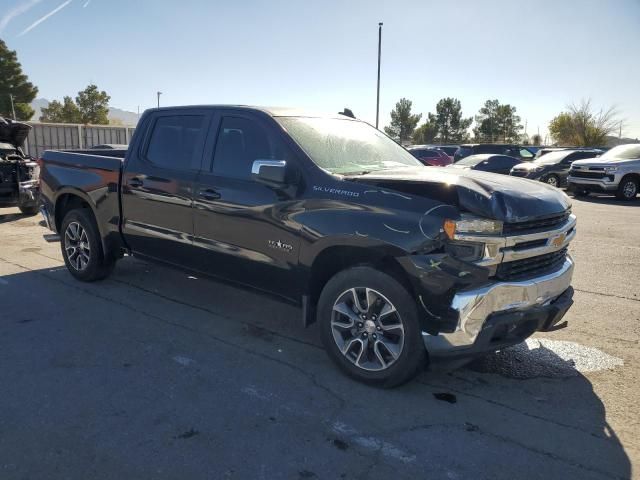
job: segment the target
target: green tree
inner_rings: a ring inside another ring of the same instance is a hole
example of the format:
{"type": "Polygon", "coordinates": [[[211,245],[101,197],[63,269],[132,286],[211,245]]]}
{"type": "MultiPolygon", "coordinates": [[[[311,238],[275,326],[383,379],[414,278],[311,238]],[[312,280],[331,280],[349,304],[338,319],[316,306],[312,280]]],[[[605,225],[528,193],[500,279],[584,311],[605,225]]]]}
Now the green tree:
{"type": "Polygon", "coordinates": [[[494,100],[487,100],[475,118],[476,126],[474,129],[474,134],[477,140],[483,142],[494,142],[498,141],[509,142],[518,142],[520,139],[520,131],[524,128],[521,124],[521,119],[516,113],[516,107],[506,104],[502,104],[496,99],[494,100]]]}
{"type": "Polygon", "coordinates": [[[390,125],[384,128],[385,133],[401,143],[403,143],[411,139],[413,133],[422,115],[420,114],[411,114],[412,102],[405,98],[401,98],[396,104],[391,113],[391,120],[390,125]]]}
{"type": "Polygon", "coordinates": [[[9,118],[13,118],[10,94],[13,98],[13,103],[17,120],[29,120],[33,116],[34,111],[30,104],[36,97],[38,90],[33,84],[28,81],[28,77],[24,74],[20,63],[18,62],[16,52],[9,50],[4,41],[0,40],[0,116],[9,118]]]}
{"type": "Polygon", "coordinates": [[[540,146],[542,143],[542,139],[541,135],[537,134],[535,134],[531,137],[531,141],[532,145],[536,146],[540,146]]]}
{"type": "Polygon", "coordinates": [[[461,104],[458,99],[448,97],[442,99],[437,103],[436,108],[435,123],[437,127],[438,137],[439,142],[444,144],[449,143],[458,143],[464,141],[467,137],[467,131],[472,122],[472,118],[462,118],[461,104]]]}
{"type": "Polygon", "coordinates": [[[616,110],[612,107],[606,110],[593,111],[591,100],[582,100],[580,104],[572,104],[567,107],[567,111],[561,113],[552,119],[549,125],[549,131],[552,137],[558,145],[588,147],[606,145],[606,137],[615,131],[620,124],[616,110]]]}
{"type": "Polygon", "coordinates": [[[429,114],[428,120],[422,125],[415,129],[412,138],[414,144],[429,144],[434,142],[438,133],[438,128],[435,121],[435,117],[431,114],[429,114]]]}
{"type": "Polygon", "coordinates": [[[76,105],[71,97],[65,96],[62,103],[56,100],[51,101],[48,106],[42,109],[40,119],[41,122],[59,123],[81,123],[82,121],[81,115],[77,105],[76,105]]]}
{"type": "Polygon", "coordinates": [[[111,97],[104,91],[99,91],[95,84],[91,84],[78,94],[76,98],[76,103],[80,113],[81,123],[88,124],[104,125],[108,124],[108,114],[109,110],[108,105],[111,97]]]}

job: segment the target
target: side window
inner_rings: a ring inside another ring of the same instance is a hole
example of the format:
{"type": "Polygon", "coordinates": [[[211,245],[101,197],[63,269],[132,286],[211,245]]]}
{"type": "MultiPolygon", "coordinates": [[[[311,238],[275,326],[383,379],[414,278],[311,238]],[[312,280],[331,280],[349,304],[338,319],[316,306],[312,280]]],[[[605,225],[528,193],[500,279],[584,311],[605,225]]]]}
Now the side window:
{"type": "Polygon", "coordinates": [[[199,168],[199,162],[197,146],[204,132],[204,115],[174,115],[159,117],[154,124],[146,153],[146,159],[155,165],[162,168],[180,169],[199,168]]]}
{"type": "Polygon", "coordinates": [[[239,117],[223,117],[219,130],[213,161],[213,170],[215,174],[227,177],[243,179],[250,179],[252,163],[256,160],[287,160],[284,145],[281,140],[269,132],[255,120],[239,117]]]}
{"type": "Polygon", "coordinates": [[[521,157],[525,159],[531,159],[535,156],[530,151],[524,148],[520,148],[519,152],[520,156],[521,157]]]}
{"type": "Polygon", "coordinates": [[[502,156],[498,156],[493,158],[493,164],[494,168],[501,169],[509,169],[513,167],[514,163],[510,158],[502,156]]]}

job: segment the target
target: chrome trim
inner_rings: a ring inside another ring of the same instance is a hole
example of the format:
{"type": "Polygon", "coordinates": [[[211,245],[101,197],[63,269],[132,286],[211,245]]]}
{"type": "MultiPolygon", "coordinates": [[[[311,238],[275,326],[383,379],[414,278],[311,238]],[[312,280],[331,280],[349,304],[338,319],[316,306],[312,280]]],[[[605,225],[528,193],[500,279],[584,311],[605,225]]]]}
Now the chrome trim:
{"type": "Polygon", "coordinates": [[[286,168],[286,161],[282,160],[255,160],[252,165],[251,173],[257,175],[259,174],[262,166],[268,166],[286,168]]]}
{"type": "Polygon", "coordinates": [[[454,239],[464,241],[479,243],[483,243],[485,252],[483,258],[473,263],[482,266],[491,266],[506,262],[538,256],[558,251],[565,247],[574,239],[576,232],[576,216],[572,213],[563,225],[555,229],[541,232],[527,234],[504,236],[489,236],[462,234],[455,234],[454,239]],[[543,239],[547,239],[546,245],[519,250],[513,249],[519,244],[543,239]],[[552,243],[555,239],[560,237],[565,234],[564,240],[557,244],[552,243]]]}
{"type": "Polygon", "coordinates": [[[516,282],[498,282],[483,288],[457,293],[452,300],[451,307],[459,312],[459,318],[456,330],[451,333],[441,333],[437,335],[431,335],[422,331],[424,344],[429,352],[442,352],[471,346],[482,329],[487,319],[492,313],[508,311],[521,311],[533,307],[547,304],[559,296],[570,287],[575,262],[568,255],[565,263],[559,271],[529,280],[516,282]]]}

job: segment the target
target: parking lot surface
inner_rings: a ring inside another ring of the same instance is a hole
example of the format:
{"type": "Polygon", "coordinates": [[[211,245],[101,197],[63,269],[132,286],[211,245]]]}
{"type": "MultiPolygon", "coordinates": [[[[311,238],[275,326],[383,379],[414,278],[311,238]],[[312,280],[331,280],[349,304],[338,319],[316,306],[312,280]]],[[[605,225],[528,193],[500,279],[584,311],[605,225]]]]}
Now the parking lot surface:
{"type": "Polygon", "coordinates": [[[300,310],[259,294],[131,258],[120,260],[112,278],[88,285],[74,280],[65,270],[57,243],[46,243],[40,217],[22,217],[17,209],[0,210],[0,479],[112,479],[139,478],[170,479],[227,479],[537,478],[616,479],[633,477],[640,465],[639,351],[640,327],[640,201],[625,203],[602,197],[573,201],[578,220],[578,235],[570,248],[577,264],[574,278],[575,304],[568,314],[569,328],[535,336],[527,342],[450,373],[425,373],[401,388],[383,391],[356,383],[340,374],[320,347],[316,327],[302,328],[300,310]]]}

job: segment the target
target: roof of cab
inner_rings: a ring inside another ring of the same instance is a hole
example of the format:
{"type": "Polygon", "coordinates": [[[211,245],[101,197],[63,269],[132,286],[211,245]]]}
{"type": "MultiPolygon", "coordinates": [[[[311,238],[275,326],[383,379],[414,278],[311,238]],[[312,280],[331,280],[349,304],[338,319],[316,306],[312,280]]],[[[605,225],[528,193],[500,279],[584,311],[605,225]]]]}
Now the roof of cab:
{"type": "Polygon", "coordinates": [[[192,105],[164,107],[149,109],[152,111],[169,111],[185,109],[200,108],[245,110],[250,111],[258,111],[273,117],[303,117],[332,118],[344,120],[358,120],[347,116],[336,113],[330,113],[286,107],[270,107],[243,105],[226,104],[212,105],[192,105]]]}

